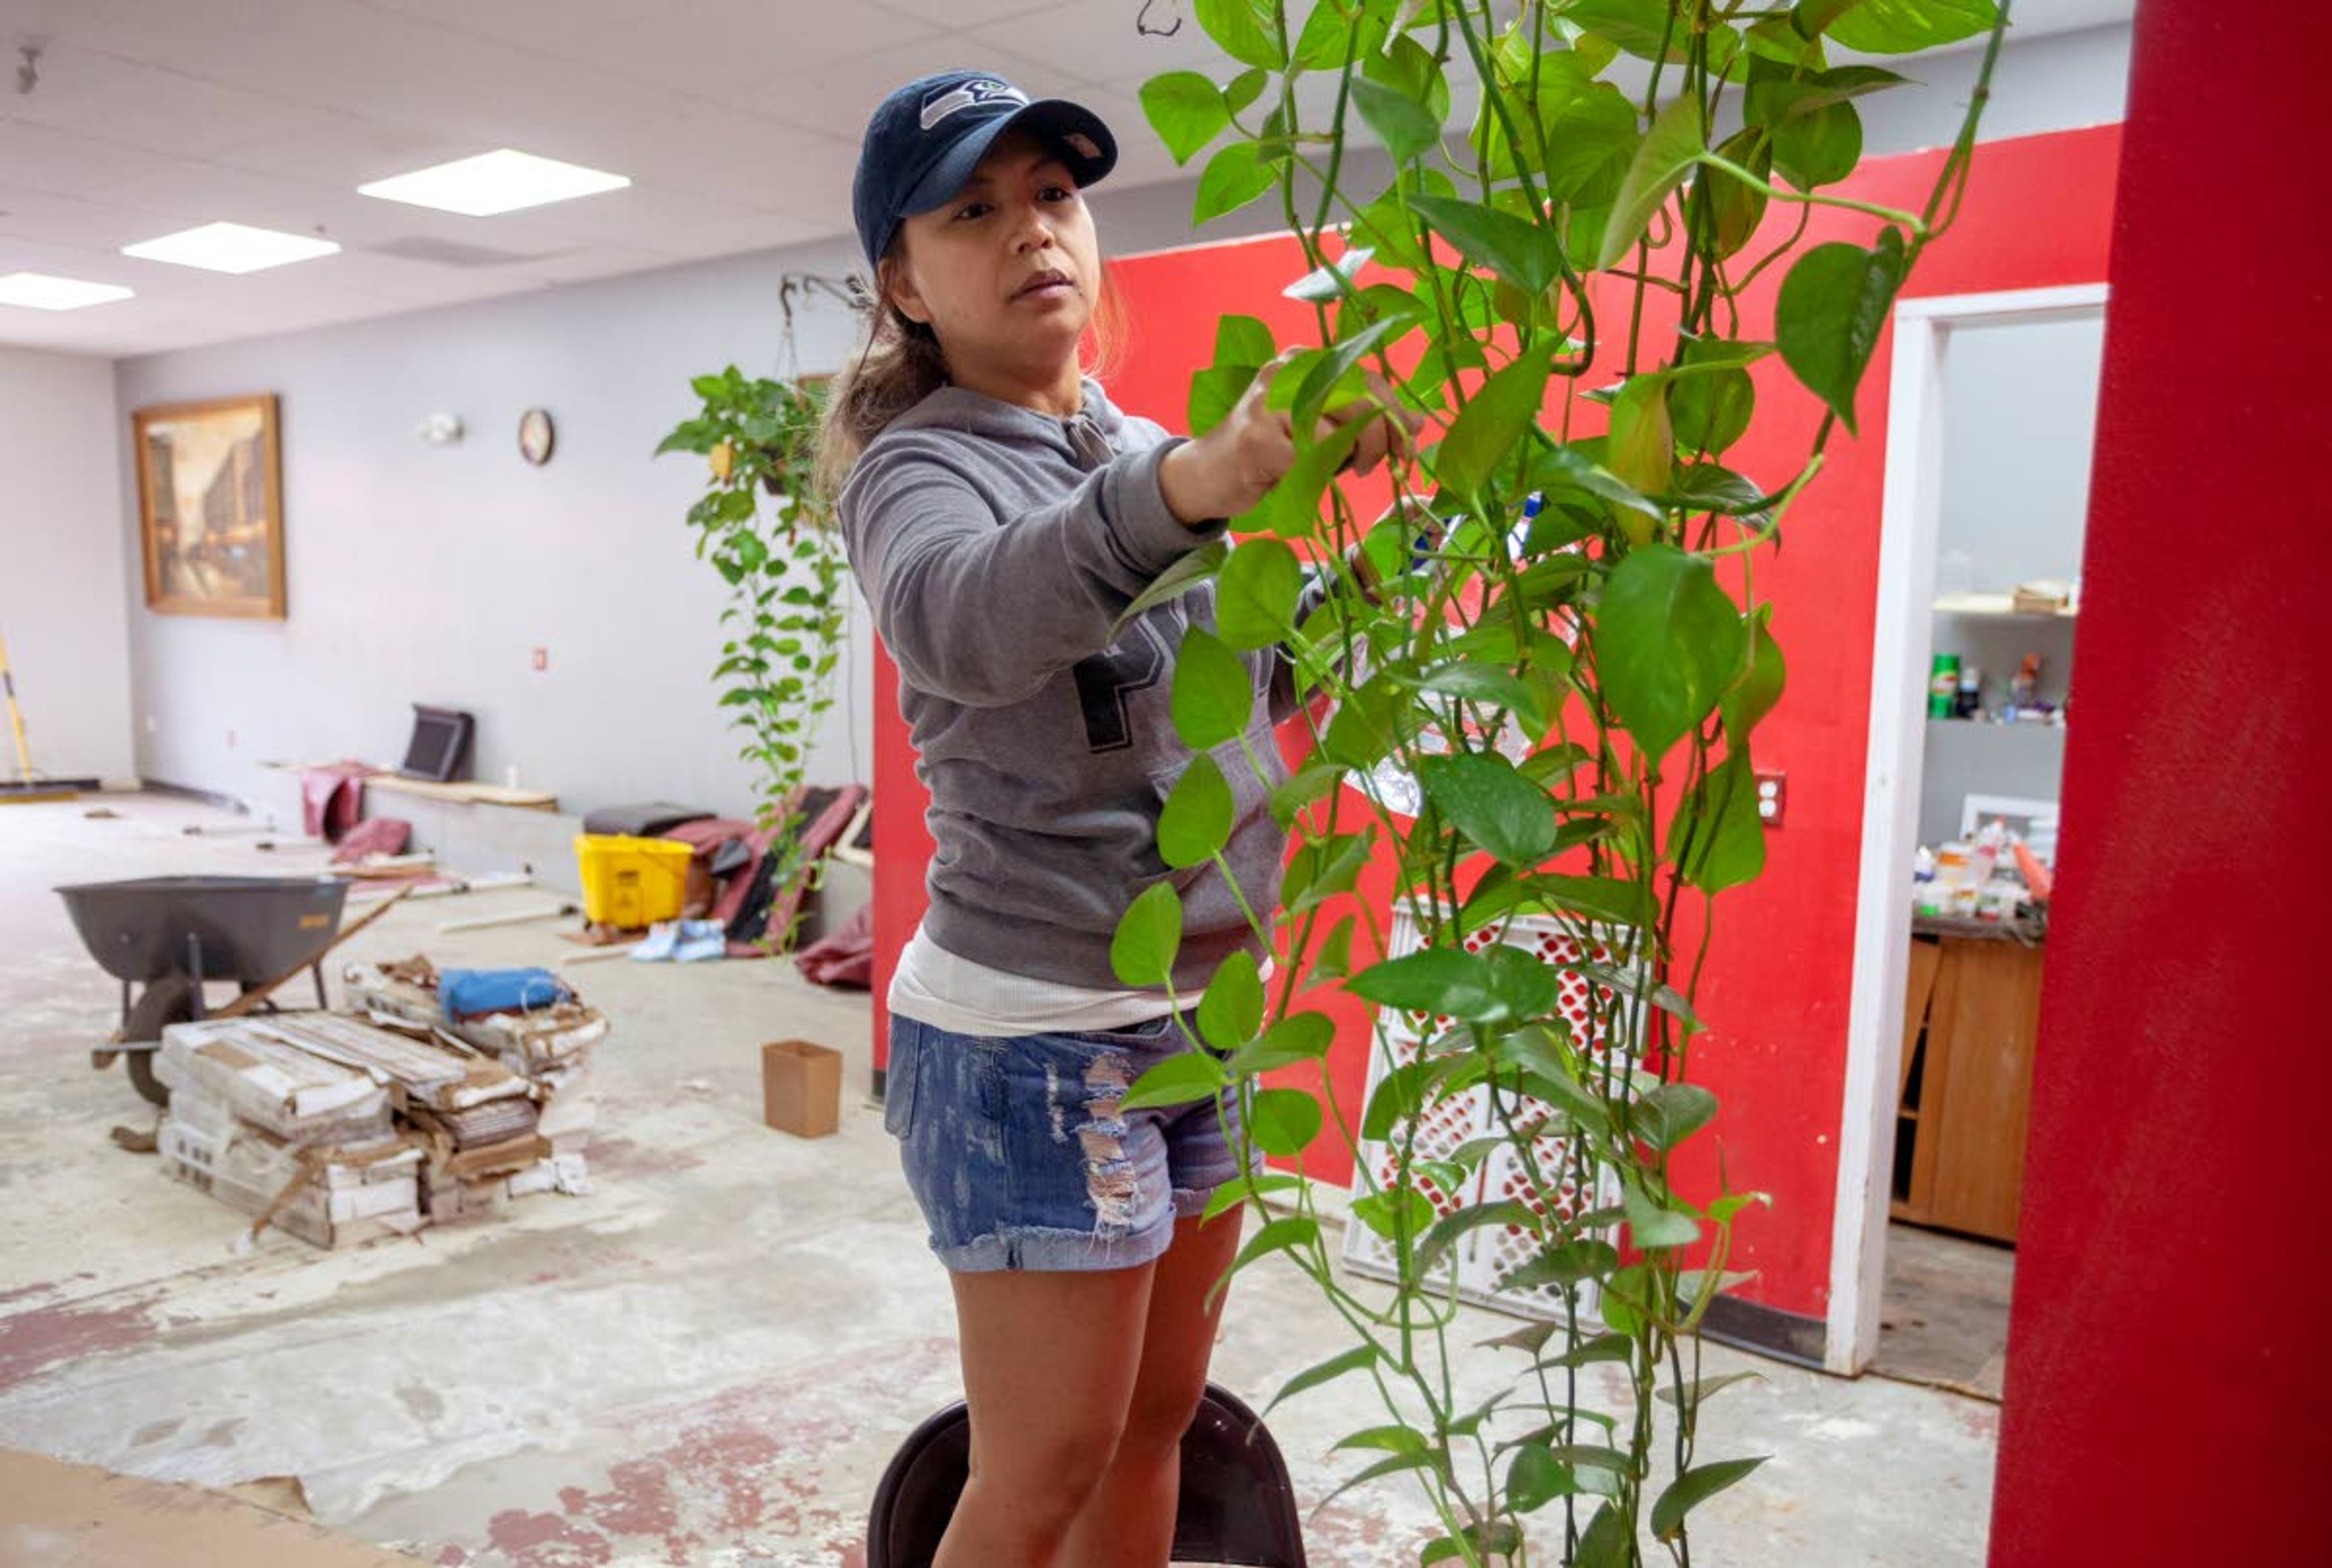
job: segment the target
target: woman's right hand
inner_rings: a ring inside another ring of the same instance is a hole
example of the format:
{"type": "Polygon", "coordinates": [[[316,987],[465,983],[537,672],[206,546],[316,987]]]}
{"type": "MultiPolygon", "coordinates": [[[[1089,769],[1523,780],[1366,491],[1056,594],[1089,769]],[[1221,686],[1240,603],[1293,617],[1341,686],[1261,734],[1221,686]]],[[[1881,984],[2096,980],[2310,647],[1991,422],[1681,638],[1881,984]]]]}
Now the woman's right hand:
{"type": "MultiPolygon", "coordinates": [[[[1159,467],[1161,492],[1176,519],[1193,527],[1240,515],[1255,506],[1295,462],[1295,452],[1290,414],[1266,406],[1270,382],[1301,350],[1290,348],[1265,365],[1229,414],[1209,432],[1171,451],[1159,467]]],[[[1368,473],[1393,449],[1410,450],[1420,416],[1403,409],[1398,421],[1385,419],[1382,408],[1399,408],[1396,392],[1372,371],[1369,378],[1371,397],[1331,410],[1324,417],[1332,425],[1363,417],[1371,424],[1357,439],[1349,466],[1368,473]]]]}

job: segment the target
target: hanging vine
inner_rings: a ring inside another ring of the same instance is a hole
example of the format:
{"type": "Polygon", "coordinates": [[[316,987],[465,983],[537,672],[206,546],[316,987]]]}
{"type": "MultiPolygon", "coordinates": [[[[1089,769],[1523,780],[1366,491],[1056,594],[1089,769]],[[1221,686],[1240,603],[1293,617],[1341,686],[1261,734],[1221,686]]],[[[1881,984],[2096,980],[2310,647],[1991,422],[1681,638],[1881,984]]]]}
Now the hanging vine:
{"type": "MultiPolygon", "coordinates": [[[[1178,161],[1202,154],[1196,222],[1273,196],[1310,269],[1285,292],[1312,307],[1312,330],[1270,387],[1299,435],[1295,468],[1233,532],[1166,577],[1135,608],[1215,578],[1218,626],[1189,633],[1174,678],[1173,722],[1196,758],[1166,800],[1158,846],[1170,867],[1223,861],[1235,794],[1209,752],[1247,733],[1253,699],[1234,651],[1279,644],[1336,705],[1271,807],[1294,840],[1278,911],[1249,912],[1281,972],[1270,989],[1245,952],[1224,961],[1197,1001],[1196,1044],[1137,1083],[1127,1107],[1235,1098],[1255,1146],[1299,1165],[1222,1190],[1213,1209],[1274,1202],[1232,1268],[1285,1257],[1312,1278],[1350,1339],[1279,1395],[1362,1377],[1381,1396],[1386,1420],[1340,1442],[1362,1461],[1350,1485],[1399,1477],[1419,1485],[1443,1526],[1421,1562],[1630,1568],[1658,1554],[1690,1564],[1690,1514],[1763,1461],[1702,1451],[1704,1403],[1732,1379],[1701,1376],[1696,1326],[1725,1290],[1734,1222],[1763,1197],[1677,1167],[1720,1109],[1692,1075],[1699,980],[1718,895],[1759,875],[1766,855],[1750,763],[1755,731],[1782,695],[1783,658],[1753,570],[1843,426],[1896,294],[1957,209],[2005,15],[1993,0],[1192,0],[1194,19],[1233,63],[1228,78],[1175,71],[1143,86],[1144,111],[1178,161]],[[1902,53],[1974,37],[1993,33],[1965,124],[1919,211],[1838,195],[1862,150],[1857,100],[1904,79],[1826,53],[1902,53]],[[1334,1268],[1305,1154],[1330,1132],[1314,1093],[1263,1078],[1324,1063],[1336,1029],[1304,995],[1334,983],[1377,1009],[1375,1088],[1359,1114],[1324,1102],[1357,1169],[1349,1219],[1391,1262],[1390,1298],[1334,1268]],[[1395,464],[1392,521],[1361,509],[1340,471],[1362,422],[1323,426],[1323,410],[1372,397],[1371,370],[1429,425],[1419,453],[1395,464]],[[1481,1348],[1520,1363],[1486,1401],[1457,1395],[1486,1380],[1458,1334],[1458,1261],[1495,1240],[1497,1291],[1534,1295],[1546,1319],[1481,1348]],[[1392,177],[1357,187],[1345,148],[1356,119],[1392,157],[1392,177]],[[1352,893],[1364,865],[1393,863],[1395,929],[1352,893]],[[1840,236],[1800,249],[1817,208],[1840,236]],[[1377,580],[1365,592],[1345,564],[1356,544],[1377,580]],[[1624,55],[1640,88],[1610,81],[1624,55]]],[[[1262,320],[1230,315],[1190,392],[1193,431],[1210,428],[1285,347],[1262,320]]],[[[1171,989],[1182,909],[1164,879],[1125,912],[1113,953],[1122,980],[1171,989]]]]}
{"type": "MultiPolygon", "coordinates": [[[[857,309],[859,301],[848,282],[816,275],[788,273],[779,284],[784,323],[777,378],[749,378],[733,364],[690,383],[702,406],[663,439],[655,454],[687,451],[708,460],[706,488],[686,513],[699,559],[709,560],[731,590],[720,619],[725,637],[712,677],[732,727],[745,734],[738,756],[751,766],[756,825],[770,832],[775,887],[787,888],[810,869],[802,863],[797,799],[817,726],[833,703],[834,675],[845,650],[847,566],[829,510],[813,481],[825,378],[801,377],[795,356],[796,303],[819,294],[857,309]]],[[[794,931],[767,932],[764,941],[778,951],[791,947],[794,931]]]]}

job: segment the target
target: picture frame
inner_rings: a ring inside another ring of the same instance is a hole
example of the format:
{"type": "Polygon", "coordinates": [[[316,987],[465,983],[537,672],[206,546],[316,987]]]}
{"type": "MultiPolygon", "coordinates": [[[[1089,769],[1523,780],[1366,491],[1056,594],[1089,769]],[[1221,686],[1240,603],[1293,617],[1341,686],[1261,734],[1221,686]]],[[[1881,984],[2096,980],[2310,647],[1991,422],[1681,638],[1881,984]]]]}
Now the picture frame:
{"type": "Polygon", "coordinates": [[[261,394],[146,407],[132,414],[147,607],[160,614],[281,620],[287,617],[277,396],[261,394]]]}

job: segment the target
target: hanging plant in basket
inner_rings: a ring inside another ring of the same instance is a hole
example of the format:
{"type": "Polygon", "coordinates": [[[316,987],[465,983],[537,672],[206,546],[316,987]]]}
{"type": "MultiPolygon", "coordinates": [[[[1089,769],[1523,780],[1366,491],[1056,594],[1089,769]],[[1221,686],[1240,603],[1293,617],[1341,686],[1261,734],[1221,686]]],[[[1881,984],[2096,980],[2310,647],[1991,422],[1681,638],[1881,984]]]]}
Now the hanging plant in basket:
{"type": "MultiPolygon", "coordinates": [[[[811,741],[833,699],[833,676],[845,650],[846,562],[829,511],[812,483],[824,378],[749,378],[734,365],[691,382],[702,407],[664,437],[656,454],[684,451],[705,456],[708,471],[704,492],[687,511],[698,558],[710,561],[731,590],[720,621],[726,635],[712,678],[744,741],[738,755],[751,765],[757,823],[773,835],[774,887],[787,888],[811,869],[800,863],[799,813],[791,806],[804,780],[811,741]]],[[[794,931],[767,932],[764,941],[779,951],[791,947],[794,931]]],[[[787,359],[790,359],[790,297],[787,359]]]]}

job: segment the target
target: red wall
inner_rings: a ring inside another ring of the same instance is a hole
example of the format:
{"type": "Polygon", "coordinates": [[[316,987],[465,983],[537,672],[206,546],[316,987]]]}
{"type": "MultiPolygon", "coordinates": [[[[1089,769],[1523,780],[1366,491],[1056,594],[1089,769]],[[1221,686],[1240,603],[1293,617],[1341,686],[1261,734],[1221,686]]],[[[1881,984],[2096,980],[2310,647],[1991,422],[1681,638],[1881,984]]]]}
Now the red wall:
{"type": "MultiPolygon", "coordinates": [[[[1857,911],[1892,331],[1883,335],[1857,402],[1860,438],[1833,438],[1824,471],[1787,518],[1780,553],[1757,559],[1756,588],[1775,602],[1774,631],[1789,666],[1784,699],[1755,737],[1758,765],[1787,773],[1787,819],[1769,838],[1768,867],[1759,881],[1723,895],[1698,1011],[1710,1028],[1693,1043],[1693,1076],[1719,1095],[1718,1141],[1701,1149],[1702,1180],[1714,1188],[1714,1152],[1721,1147],[1731,1185],[1772,1193],[1773,1207],[1744,1213],[1732,1266],[1759,1273],[1738,1295],[1812,1317],[1826,1316],[1857,911]]],[[[1906,297],[1930,297],[2095,282],[2104,280],[2118,127],[1994,142],[1980,148],[1959,224],[1922,257],[1906,297]]],[[[1730,458],[1767,483],[1785,478],[1808,445],[1819,411],[1771,359],[1760,366],[1761,414],[1786,407],[1730,458]]],[[[1845,189],[1859,198],[1913,210],[1922,206],[1943,158],[1936,153],[1871,160],[1845,189]]],[[[1870,229],[1849,215],[1823,215],[1808,236],[1865,239],[1870,229]]],[[[2084,682],[2095,666],[2084,641],[2084,682]]]]}
{"type": "Polygon", "coordinates": [[[2319,70],[2332,42],[2323,6],[2232,7],[2218,0],[2151,0],[2139,8],[2128,129],[2120,173],[2080,630],[2079,721],[2070,731],[2062,804],[2068,826],[2043,994],[1992,1541],[1993,1566],[2332,1562],[2321,1487],[2332,1468],[2332,1362],[2324,1350],[2320,1204],[2332,1185],[2332,1143],[2321,1124],[2322,1023],[2311,977],[2324,959],[2323,870],[2332,858],[2324,783],[2332,764],[2323,680],[2332,670],[2332,561],[2323,498],[2291,484],[2332,445],[2325,368],[2332,347],[2332,220],[2319,194],[2297,188],[2289,148],[2320,142],[2328,125],[2319,70]]]}
{"type": "MultiPolygon", "coordinates": [[[[1713,1189],[1718,1146],[1732,1186],[1771,1191],[1775,1207],[1742,1219],[1733,1267],[1760,1271],[1743,1295],[1815,1317],[1825,1313],[1845,1053],[1868,708],[1889,344],[1882,341],[1859,401],[1861,440],[1833,439],[1826,472],[1792,512],[1782,554],[1759,558],[1757,590],[1776,602],[1775,631],[1789,662],[1789,691],[1759,735],[1758,763],[1789,773],[1789,812],[1761,881],[1724,896],[1699,1010],[1712,1028],[1695,1043],[1695,1073],[1725,1104],[1700,1176],[1713,1189]]],[[[1958,227],[1924,258],[1908,292],[1921,297],[2098,282],[2104,277],[2118,128],[2107,128],[1994,143],[1983,148],[1958,227]]],[[[1309,326],[1310,311],[1279,294],[1305,269],[1293,239],[1270,239],[1132,257],[1116,264],[1134,326],[1111,387],[1123,406],[1180,428],[1190,374],[1210,359],[1215,319],[1233,310],[1264,317],[1288,340],[1309,326]]],[[[876,716],[877,834],[884,846],[876,892],[877,991],[920,914],[928,845],[903,727],[888,697],[876,716]]],[[[1733,456],[1736,466],[1773,484],[1786,479],[1804,454],[1819,411],[1771,359],[1759,382],[1773,424],[1733,456]]],[[[1843,191],[1892,206],[1922,206],[1942,155],[1872,159],[1843,191]]],[[[1329,1069],[1340,1101],[1357,1114],[1369,1041],[1366,1010],[1340,998],[1321,998],[1343,1026],[1329,1069]]],[[[1868,221],[1824,212],[1808,237],[1868,238],[1868,221]]],[[[1324,1147],[1311,1169],[1323,1181],[1349,1181],[1350,1159],[1324,1147]]],[[[1381,913],[1390,904],[1390,869],[1380,866],[1361,890],[1381,913]]],[[[1763,333],[1777,268],[1743,325],[1745,336],[1763,333]]],[[[896,676],[883,660],[875,689],[893,692],[896,676]]],[[[2084,689],[2096,664],[2084,633],[2084,689]]]]}

